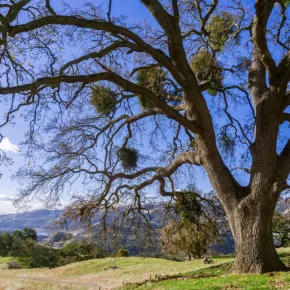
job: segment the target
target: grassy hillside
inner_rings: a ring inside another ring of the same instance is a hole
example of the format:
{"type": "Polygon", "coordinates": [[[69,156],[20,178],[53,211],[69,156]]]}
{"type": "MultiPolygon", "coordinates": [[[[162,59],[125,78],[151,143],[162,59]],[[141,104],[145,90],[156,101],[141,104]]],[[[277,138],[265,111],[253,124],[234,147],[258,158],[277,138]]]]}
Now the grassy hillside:
{"type": "MultiPolygon", "coordinates": [[[[261,275],[247,274],[234,274],[228,273],[233,261],[215,267],[211,267],[204,269],[200,269],[196,271],[192,271],[178,275],[166,277],[160,277],[158,281],[148,281],[144,283],[136,283],[125,287],[124,289],[129,290],[137,289],[140,290],[181,290],[195,290],[206,289],[210,290],[233,289],[257,290],[262,289],[290,289],[290,272],[281,272],[269,273],[261,275]]],[[[280,256],[284,263],[289,267],[290,265],[290,248],[278,250],[280,256]]]]}
{"type": "MultiPolygon", "coordinates": [[[[11,289],[77,289],[98,289],[98,285],[102,289],[114,289],[121,286],[126,283],[142,282],[148,279],[153,278],[157,275],[169,275],[179,274],[200,269],[207,267],[201,260],[197,260],[189,262],[177,262],[160,259],[148,258],[131,257],[127,258],[113,258],[99,259],[76,263],[53,269],[33,269],[11,270],[3,269],[6,265],[8,258],[4,259],[0,258],[0,289],[5,289],[5,285],[10,285],[11,289]],[[107,268],[112,267],[119,267],[115,270],[107,268]]],[[[215,259],[216,264],[232,261],[232,258],[225,257],[215,259]]]]}
{"type": "MultiPolygon", "coordinates": [[[[13,290],[28,289],[44,290],[51,289],[123,289],[130,290],[137,289],[172,290],[207,289],[211,290],[226,289],[250,289],[254,290],[265,289],[290,289],[290,272],[263,274],[265,275],[243,275],[229,274],[228,271],[233,261],[233,257],[224,257],[214,258],[215,263],[212,266],[204,265],[201,260],[197,260],[189,262],[175,262],[162,259],[131,257],[129,258],[113,258],[99,259],[76,263],[53,269],[33,269],[11,270],[6,269],[6,264],[11,258],[0,258],[0,289],[9,289],[13,290]],[[110,267],[118,267],[115,269],[110,269],[110,267]]],[[[284,249],[279,251],[281,257],[287,265],[290,265],[290,249],[284,249]]]]}

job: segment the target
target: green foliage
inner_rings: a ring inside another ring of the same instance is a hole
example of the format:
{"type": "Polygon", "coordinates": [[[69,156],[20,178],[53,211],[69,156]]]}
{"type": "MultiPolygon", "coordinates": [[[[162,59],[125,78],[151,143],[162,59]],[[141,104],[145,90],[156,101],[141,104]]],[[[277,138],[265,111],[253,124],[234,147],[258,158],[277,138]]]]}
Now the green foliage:
{"type": "Polygon", "coordinates": [[[8,255],[11,248],[11,246],[13,242],[13,238],[11,234],[9,233],[3,233],[5,234],[0,234],[0,256],[6,256],[8,255]]]}
{"type": "Polygon", "coordinates": [[[223,85],[223,79],[222,70],[215,57],[205,50],[201,50],[191,58],[191,66],[199,82],[209,82],[209,87],[207,91],[210,95],[214,96],[222,89],[223,85]]]}
{"type": "Polygon", "coordinates": [[[63,249],[54,249],[48,246],[40,245],[37,242],[37,236],[35,230],[26,228],[21,231],[18,230],[13,232],[12,234],[6,233],[0,235],[0,256],[7,256],[16,257],[25,267],[32,268],[48,267],[52,268],[74,262],[87,260],[94,258],[98,258],[103,256],[103,251],[92,244],[82,243],[78,243],[76,242],[67,244],[63,249]]]}
{"type": "Polygon", "coordinates": [[[37,234],[35,230],[30,228],[24,228],[22,231],[23,238],[26,240],[29,239],[36,241],[37,241],[37,234]]]}
{"type": "MultiPolygon", "coordinates": [[[[140,70],[137,74],[137,83],[138,85],[146,88],[152,91],[158,96],[162,98],[164,98],[164,94],[165,94],[163,87],[165,80],[165,74],[162,69],[158,68],[148,68],[150,69],[146,69],[140,70]]],[[[149,100],[142,96],[138,96],[140,105],[145,109],[151,109],[155,107],[153,103],[149,100]]]]}
{"type": "Polygon", "coordinates": [[[139,157],[138,151],[136,149],[128,147],[122,147],[118,152],[118,154],[122,164],[122,166],[124,169],[129,171],[137,167],[137,164],[139,157]]]}
{"type": "Polygon", "coordinates": [[[115,110],[116,106],[116,96],[113,91],[107,88],[101,87],[94,87],[92,90],[91,100],[91,104],[95,107],[96,111],[103,114],[108,115],[113,111],[115,110]]]}
{"type": "Polygon", "coordinates": [[[286,217],[282,214],[277,211],[276,210],[273,216],[273,232],[275,244],[279,247],[286,247],[290,245],[290,222],[288,217],[286,217]]]}
{"type": "Polygon", "coordinates": [[[60,250],[60,254],[61,258],[60,257],[61,264],[66,264],[75,262],[80,261],[82,261],[95,258],[99,258],[104,257],[104,253],[101,249],[96,247],[94,244],[84,243],[73,242],[68,244],[63,248],[60,250]]]}
{"type": "Polygon", "coordinates": [[[129,254],[128,250],[124,249],[119,249],[116,255],[118,257],[128,257],[129,255],[129,254]]]}
{"type": "Polygon", "coordinates": [[[213,49],[217,51],[221,51],[224,47],[227,41],[235,31],[236,29],[235,22],[235,16],[228,12],[223,12],[219,15],[214,15],[210,20],[206,28],[210,35],[210,39],[213,49]]]}
{"type": "Polygon", "coordinates": [[[290,4],[290,0],[282,0],[282,2],[285,6],[289,6],[290,4]]]}
{"type": "Polygon", "coordinates": [[[22,231],[18,230],[15,230],[12,234],[13,239],[19,239],[24,240],[24,237],[22,231]]]}
{"type": "Polygon", "coordinates": [[[198,225],[191,223],[182,221],[180,222],[176,222],[172,221],[163,230],[161,239],[163,251],[170,254],[184,253],[184,254],[188,255],[190,261],[191,257],[200,258],[207,250],[208,246],[213,240],[215,229],[213,229],[210,222],[203,222],[198,225]]]}
{"type": "Polygon", "coordinates": [[[34,268],[47,267],[51,268],[55,267],[60,266],[59,261],[59,250],[44,246],[35,244],[27,254],[26,258],[29,263],[29,267],[34,268]]]}

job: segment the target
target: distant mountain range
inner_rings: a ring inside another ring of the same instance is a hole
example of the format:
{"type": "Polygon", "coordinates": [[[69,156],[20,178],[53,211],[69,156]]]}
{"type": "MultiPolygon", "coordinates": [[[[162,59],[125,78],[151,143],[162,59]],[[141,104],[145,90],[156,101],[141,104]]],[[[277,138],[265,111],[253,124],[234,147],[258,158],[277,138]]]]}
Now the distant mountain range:
{"type": "MultiPolygon", "coordinates": [[[[12,232],[16,230],[21,230],[25,227],[35,229],[37,232],[39,241],[43,241],[45,240],[49,241],[48,236],[52,239],[57,235],[65,232],[55,225],[57,220],[61,217],[65,210],[49,210],[43,209],[41,210],[36,210],[28,212],[12,214],[0,214],[0,232],[12,232]]],[[[151,219],[151,227],[160,231],[165,225],[162,217],[164,214],[164,209],[162,205],[158,203],[154,205],[150,211],[151,219]]],[[[222,244],[214,245],[212,248],[217,250],[217,252],[225,254],[233,252],[234,247],[233,244],[233,240],[230,232],[222,244]]],[[[70,233],[76,239],[82,236],[85,238],[84,229],[81,228],[75,229],[69,225],[67,226],[71,229],[70,233]]],[[[103,214],[99,213],[94,217],[93,226],[92,226],[96,232],[100,228],[103,214]]],[[[141,250],[136,248],[134,240],[132,240],[134,247],[129,247],[131,253],[138,254],[141,250]]],[[[112,221],[112,216],[108,215],[109,223],[112,221]]],[[[122,231],[127,232],[128,228],[123,228],[122,231]]]]}
{"type": "Polygon", "coordinates": [[[54,221],[55,221],[63,214],[64,210],[50,210],[43,209],[37,210],[21,213],[9,214],[4,214],[0,215],[0,232],[11,232],[15,230],[20,230],[26,227],[35,229],[39,234],[47,233],[51,230],[54,221]]]}

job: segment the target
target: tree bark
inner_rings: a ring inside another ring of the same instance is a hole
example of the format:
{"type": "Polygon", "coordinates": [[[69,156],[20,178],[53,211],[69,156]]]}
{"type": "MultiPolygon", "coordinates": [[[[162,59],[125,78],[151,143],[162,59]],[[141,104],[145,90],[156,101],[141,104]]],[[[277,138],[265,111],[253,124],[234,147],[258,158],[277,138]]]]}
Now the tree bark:
{"type": "Polygon", "coordinates": [[[264,196],[263,201],[259,200],[251,195],[245,198],[237,204],[239,205],[232,208],[231,212],[228,212],[229,220],[235,242],[236,254],[236,258],[232,271],[240,273],[261,273],[286,270],[286,267],[279,258],[274,245],[272,230],[272,219],[276,204],[276,198],[271,198],[271,195],[264,196]]]}

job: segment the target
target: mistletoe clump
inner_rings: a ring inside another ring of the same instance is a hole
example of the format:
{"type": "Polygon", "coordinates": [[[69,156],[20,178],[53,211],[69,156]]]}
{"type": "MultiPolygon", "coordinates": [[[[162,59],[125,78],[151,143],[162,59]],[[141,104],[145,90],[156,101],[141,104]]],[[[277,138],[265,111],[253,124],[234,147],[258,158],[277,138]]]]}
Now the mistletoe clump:
{"type": "Polygon", "coordinates": [[[234,152],[235,145],[235,141],[233,137],[228,133],[222,130],[219,136],[218,141],[221,147],[222,152],[226,157],[230,157],[234,152]]]}
{"type": "Polygon", "coordinates": [[[197,199],[197,195],[195,192],[191,191],[183,191],[185,192],[180,192],[178,195],[178,211],[182,212],[182,217],[185,223],[197,223],[202,213],[202,209],[200,201],[197,199]]]}
{"type": "Polygon", "coordinates": [[[214,15],[210,20],[206,28],[209,33],[210,37],[210,39],[213,49],[217,51],[221,51],[224,47],[227,41],[234,33],[236,29],[235,20],[235,16],[232,14],[227,12],[223,12],[219,15],[214,15]]]}
{"type": "MultiPolygon", "coordinates": [[[[144,69],[139,71],[137,75],[137,84],[150,90],[160,97],[163,98],[165,93],[163,87],[165,80],[165,74],[163,70],[159,68],[151,68],[147,69],[144,69]]],[[[155,105],[149,100],[142,96],[138,96],[140,105],[144,109],[151,109],[155,107],[155,105]]]]}
{"type": "Polygon", "coordinates": [[[119,150],[118,154],[121,161],[122,166],[124,169],[125,170],[129,171],[137,167],[137,164],[139,157],[138,151],[136,149],[129,147],[123,147],[119,150]]]}
{"type": "Polygon", "coordinates": [[[116,98],[115,93],[111,90],[107,88],[101,87],[94,87],[92,90],[91,100],[90,100],[92,105],[93,105],[98,113],[103,113],[101,114],[109,115],[116,107],[116,98]]]}
{"type": "Polygon", "coordinates": [[[212,56],[212,54],[205,50],[201,50],[191,58],[191,66],[196,75],[197,78],[199,82],[209,82],[209,85],[207,91],[210,95],[215,96],[222,89],[223,85],[223,80],[222,71],[221,67],[216,60],[216,58],[212,56]]]}

